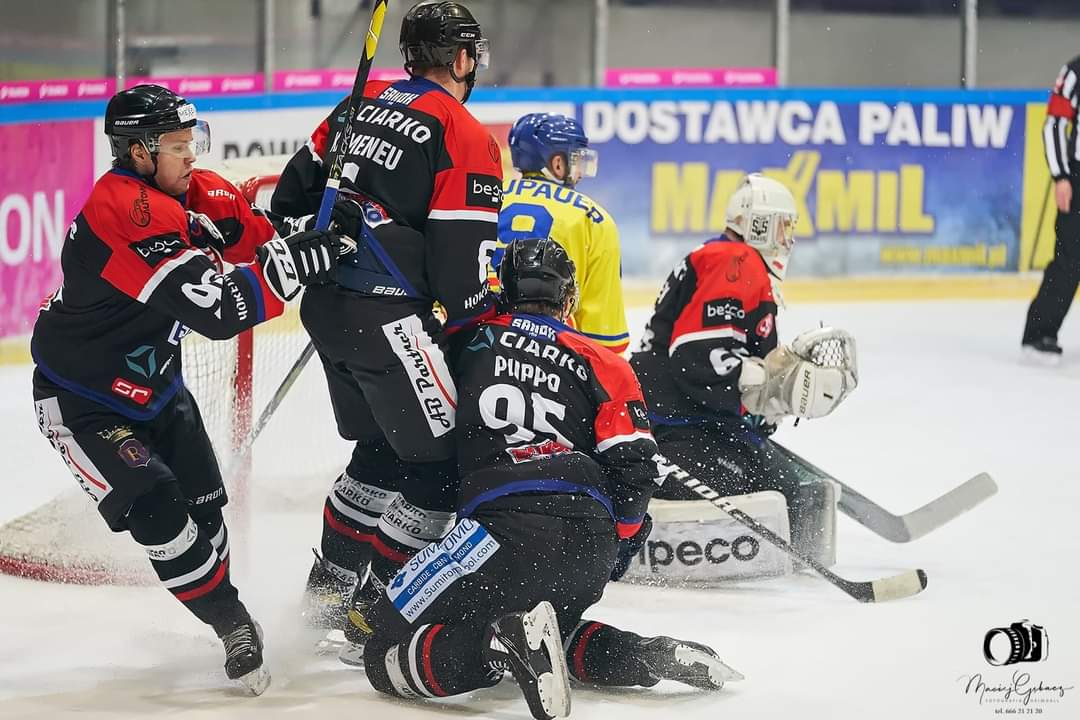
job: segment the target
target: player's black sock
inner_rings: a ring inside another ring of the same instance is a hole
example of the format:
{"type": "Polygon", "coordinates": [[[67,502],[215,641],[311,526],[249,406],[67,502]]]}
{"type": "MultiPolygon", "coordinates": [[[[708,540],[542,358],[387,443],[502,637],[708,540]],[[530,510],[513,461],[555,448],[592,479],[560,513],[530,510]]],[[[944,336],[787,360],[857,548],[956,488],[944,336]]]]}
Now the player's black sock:
{"type": "Polygon", "coordinates": [[[603,686],[638,686],[651,687],[659,682],[659,678],[650,674],[648,668],[641,662],[637,649],[639,643],[643,640],[642,636],[594,621],[583,621],[574,630],[566,647],[567,664],[570,674],[580,681],[603,686]]]}
{"type": "MultiPolygon", "coordinates": [[[[220,637],[251,618],[238,597],[237,590],[228,577],[228,556],[223,559],[207,531],[189,516],[187,504],[174,483],[166,483],[137,499],[129,511],[126,519],[133,538],[146,549],[153,568],[165,587],[199,619],[212,626],[220,637]]],[[[219,530],[222,549],[226,538],[223,522],[219,530]]]]}
{"type": "Polygon", "coordinates": [[[362,573],[371,558],[375,531],[379,518],[397,495],[396,491],[368,482],[361,482],[346,472],[336,480],[324,504],[321,550],[324,561],[329,563],[334,574],[339,576],[362,573]]]}

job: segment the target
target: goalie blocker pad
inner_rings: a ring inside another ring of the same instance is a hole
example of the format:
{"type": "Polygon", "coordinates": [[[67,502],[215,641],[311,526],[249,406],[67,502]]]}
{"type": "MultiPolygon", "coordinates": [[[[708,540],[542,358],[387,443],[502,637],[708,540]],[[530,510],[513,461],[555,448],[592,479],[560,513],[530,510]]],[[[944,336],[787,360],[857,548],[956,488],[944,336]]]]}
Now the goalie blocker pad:
{"type": "MultiPolygon", "coordinates": [[[[653,528],[648,540],[634,559],[622,581],[640,584],[683,587],[713,587],[736,581],[789,575],[796,570],[789,556],[719,509],[705,501],[652,500],[649,507],[653,528]]],[[[826,566],[835,565],[836,489],[832,482],[821,484],[799,504],[804,508],[797,520],[800,525],[815,529],[812,533],[795,533],[807,538],[800,549],[826,566]]],[[[784,539],[790,541],[792,536],[787,501],[779,491],[764,491],[727,498],[735,505],[784,539]]]]}

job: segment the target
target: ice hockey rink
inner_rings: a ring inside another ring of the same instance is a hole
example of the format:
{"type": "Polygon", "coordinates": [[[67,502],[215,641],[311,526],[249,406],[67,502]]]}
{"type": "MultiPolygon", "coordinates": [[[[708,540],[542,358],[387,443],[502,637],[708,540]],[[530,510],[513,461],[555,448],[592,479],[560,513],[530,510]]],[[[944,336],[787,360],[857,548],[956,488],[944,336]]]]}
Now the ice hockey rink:
{"type": "MultiPolygon", "coordinates": [[[[667,634],[708,643],[747,679],[711,695],[666,682],[650,690],[603,691],[575,685],[573,718],[897,718],[986,718],[1004,710],[1064,719],[1080,717],[1080,580],[1078,576],[1080,491],[1077,452],[1080,439],[1080,322],[1070,317],[1061,338],[1066,360],[1056,369],[1023,365],[1017,345],[1027,302],[1016,300],[791,303],[778,322],[783,340],[821,322],[849,329],[859,341],[860,387],[832,417],[781,428],[775,438],[896,513],[909,511],[982,470],[993,474],[1001,490],[986,503],[926,537],[904,545],[892,544],[838,515],[838,573],[867,580],[918,566],[928,573],[929,588],[912,599],[862,606],[816,576],[806,574],[709,590],[667,590],[612,584],[592,615],[644,634],[667,634]],[[1027,618],[1045,628],[1051,650],[1046,661],[992,669],[981,655],[987,630],[1027,618]],[[971,675],[1011,680],[1013,668],[1030,674],[1030,682],[1064,689],[1034,692],[1028,705],[995,702],[1001,694],[965,692],[971,675]]],[[[0,576],[0,718],[269,718],[274,717],[529,718],[527,707],[510,678],[495,688],[447,701],[398,702],[376,694],[362,672],[312,654],[307,637],[295,628],[296,605],[319,533],[320,508],[317,502],[289,513],[256,512],[250,534],[233,534],[234,578],[252,614],[263,624],[273,685],[261,698],[246,697],[226,685],[221,644],[161,588],[63,586],[0,576]]],[[[0,366],[0,456],[5,467],[0,522],[36,507],[74,482],[34,425],[28,365],[0,366]]],[[[265,447],[255,446],[261,462],[304,449],[277,436],[265,447]]],[[[649,311],[634,309],[631,326],[640,332],[649,311]]]]}

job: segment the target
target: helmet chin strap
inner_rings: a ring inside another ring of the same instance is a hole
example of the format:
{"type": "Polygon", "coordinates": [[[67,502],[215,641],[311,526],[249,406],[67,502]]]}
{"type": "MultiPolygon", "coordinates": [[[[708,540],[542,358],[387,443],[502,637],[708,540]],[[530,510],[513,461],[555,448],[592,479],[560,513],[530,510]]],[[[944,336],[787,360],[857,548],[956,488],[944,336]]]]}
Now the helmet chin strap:
{"type": "Polygon", "coordinates": [[[476,73],[477,71],[475,62],[472,70],[463,77],[458,77],[453,68],[453,64],[447,65],[451,78],[456,82],[463,83],[467,86],[464,95],[461,101],[463,105],[467,102],[476,83],[476,73]]]}
{"type": "Polygon", "coordinates": [[[576,184],[570,171],[569,160],[566,158],[565,163],[567,169],[564,178],[560,179],[556,177],[549,167],[546,166],[540,171],[543,176],[552,181],[563,185],[569,188],[573,188],[576,184]]]}
{"type": "Polygon", "coordinates": [[[562,184],[569,186],[572,186],[572,184],[559,179],[554,175],[548,167],[543,167],[540,172],[544,177],[554,182],[562,184]]]}

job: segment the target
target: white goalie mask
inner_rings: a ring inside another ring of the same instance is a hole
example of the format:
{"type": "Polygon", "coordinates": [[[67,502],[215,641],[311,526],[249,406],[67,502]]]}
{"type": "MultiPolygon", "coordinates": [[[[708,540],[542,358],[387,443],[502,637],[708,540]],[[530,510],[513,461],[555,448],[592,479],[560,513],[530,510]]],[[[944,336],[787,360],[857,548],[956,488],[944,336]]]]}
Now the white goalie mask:
{"type": "Polygon", "coordinates": [[[794,198],[790,192],[781,182],[756,173],[747,175],[730,199],[726,211],[726,227],[736,232],[752,247],[759,252],[770,271],[779,280],[783,281],[794,242],[794,229],[798,216],[794,198]]]}

